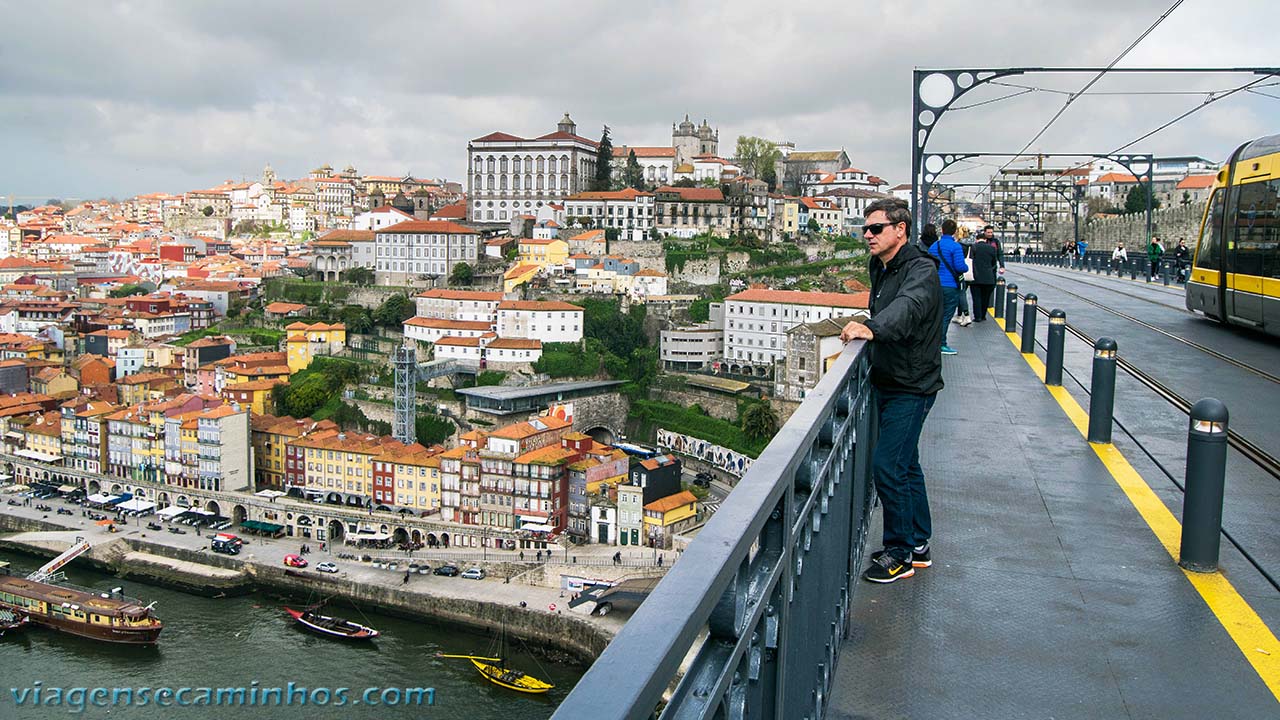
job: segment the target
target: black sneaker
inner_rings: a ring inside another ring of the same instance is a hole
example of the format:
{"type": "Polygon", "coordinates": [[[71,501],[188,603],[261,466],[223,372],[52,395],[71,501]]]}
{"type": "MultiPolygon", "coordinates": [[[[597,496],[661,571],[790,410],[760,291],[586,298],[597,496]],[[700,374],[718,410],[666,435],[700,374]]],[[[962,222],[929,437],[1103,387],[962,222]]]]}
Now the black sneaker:
{"type": "Polygon", "coordinates": [[[882,552],[873,555],[872,564],[863,572],[863,578],[867,581],[884,584],[912,576],[915,571],[911,564],[903,561],[886,552],[882,552]]]}
{"type": "Polygon", "coordinates": [[[929,545],[927,544],[914,548],[912,552],[911,565],[915,568],[926,568],[932,565],[929,545]]]}
{"type": "MultiPolygon", "coordinates": [[[[932,563],[929,544],[924,545],[913,549],[912,553],[911,564],[914,568],[922,568],[931,567],[932,563]]],[[[874,562],[878,558],[886,553],[886,550],[882,549],[871,554],[869,559],[874,562]]]]}

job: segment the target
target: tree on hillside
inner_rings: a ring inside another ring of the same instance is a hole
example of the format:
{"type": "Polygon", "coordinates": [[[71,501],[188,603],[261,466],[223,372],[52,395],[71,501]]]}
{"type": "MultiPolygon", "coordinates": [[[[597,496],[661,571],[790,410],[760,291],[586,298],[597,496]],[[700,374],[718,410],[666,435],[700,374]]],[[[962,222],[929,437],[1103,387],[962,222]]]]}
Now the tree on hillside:
{"type": "Polygon", "coordinates": [[[634,150],[630,150],[628,155],[624,178],[624,182],[627,187],[639,190],[643,190],[645,186],[643,174],[643,169],[639,163],[634,150]]]}
{"type": "Polygon", "coordinates": [[[692,178],[686,177],[678,180],[672,183],[672,187],[690,188],[698,186],[692,178]]]}
{"type": "Polygon", "coordinates": [[[398,293],[387,298],[373,313],[373,320],[375,324],[383,327],[400,328],[405,320],[413,316],[416,310],[414,302],[409,299],[407,295],[398,293]]]}
{"type": "Polygon", "coordinates": [[[453,268],[450,275],[449,282],[455,285],[470,285],[474,278],[474,271],[470,264],[463,262],[458,262],[453,268]]]}
{"type": "Polygon", "coordinates": [[[764,181],[772,192],[777,185],[776,164],[781,158],[781,152],[773,142],[763,138],[752,136],[739,136],[737,142],[735,160],[747,175],[764,181]]]}
{"type": "Polygon", "coordinates": [[[374,281],[374,273],[372,269],[365,267],[354,267],[346,270],[341,273],[342,278],[345,282],[365,286],[372,285],[374,281]]]}
{"type": "Polygon", "coordinates": [[[756,440],[765,440],[773,437],[778,428],[778,417],[770,404],[762,401],[753,404],[744,411],[742,417],[742,431],[750,438],[756,440]]]}
{"type": "Polygon", "coordinates": [[[611,191],[611,179],[613,148],[610,137],[610,132],[607,124],[603,130],[602,136],[597,150],[595,176],[590,189],[594,191],[611,191]]]}
{"type": "MultiPolygon", "coordinates": [[[[1147,184],[1139,182],[1134,187],[1130,188],[1126,197],[1124,208],[1125,213],[1134,213],[1145,212],[1147,207],[1147,184]]],[[[1153,210],[1160,208],[1160,201],[1153,196],[1151,206],[1153,210]]]]}
{"type": "Polygon", "coordinates": [[[120,298],[144,294],[148,293],[146,288],[138,284],[126,284],[111,290],[108,295],[112,298],[120,298]]]}

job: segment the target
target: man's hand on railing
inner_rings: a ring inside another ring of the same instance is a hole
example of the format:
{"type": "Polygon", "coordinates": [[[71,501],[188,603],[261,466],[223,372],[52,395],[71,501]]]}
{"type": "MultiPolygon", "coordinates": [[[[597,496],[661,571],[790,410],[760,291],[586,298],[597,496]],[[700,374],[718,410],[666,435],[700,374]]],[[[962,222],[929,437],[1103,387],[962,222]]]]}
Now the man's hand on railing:
{"type": "Polygon", "coordinates": [[[846,324],[841,333],[840,337],[843,342],[848,342],[855,339],[874,340],[874,334],[871,329],[862,323],[855,320],[846,324]]]}

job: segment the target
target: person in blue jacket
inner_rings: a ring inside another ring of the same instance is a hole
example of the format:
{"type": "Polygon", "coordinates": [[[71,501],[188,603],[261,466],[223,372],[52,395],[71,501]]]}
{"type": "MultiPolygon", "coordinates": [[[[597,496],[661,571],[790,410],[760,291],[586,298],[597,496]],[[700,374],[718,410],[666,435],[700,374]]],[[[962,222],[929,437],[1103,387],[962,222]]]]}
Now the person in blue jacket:
{"type": "Polygon", "coordinates": [[[949,218],[942,221],[942,236],[928,247],[928,251],[939,263],[938,272],[941,286],[943,307],[942,320],[942,336],[941,355],[954,355],[958,352],[947,344],[947,333],[951,318],[956,312],[960,290],[960,283],[963,275],[968,269],[962,246],[954,238],[957,226],[954,220],[949,218]]]}

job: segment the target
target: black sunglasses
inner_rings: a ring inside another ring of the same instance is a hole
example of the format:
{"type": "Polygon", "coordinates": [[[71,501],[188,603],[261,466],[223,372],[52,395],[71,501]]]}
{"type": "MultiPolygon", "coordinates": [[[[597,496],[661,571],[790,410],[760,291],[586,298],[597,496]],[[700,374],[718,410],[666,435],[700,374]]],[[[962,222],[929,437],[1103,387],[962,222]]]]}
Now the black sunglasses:
{"type": "Polygon", "coordinates": [[[864,235],[868,233],[874,236],[877,236],[887,228],[900,224],[896,222],[885,222],[883,223],[875,223],[863,225],[862,230],[864,235]]]}

